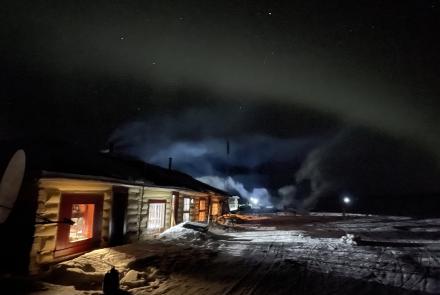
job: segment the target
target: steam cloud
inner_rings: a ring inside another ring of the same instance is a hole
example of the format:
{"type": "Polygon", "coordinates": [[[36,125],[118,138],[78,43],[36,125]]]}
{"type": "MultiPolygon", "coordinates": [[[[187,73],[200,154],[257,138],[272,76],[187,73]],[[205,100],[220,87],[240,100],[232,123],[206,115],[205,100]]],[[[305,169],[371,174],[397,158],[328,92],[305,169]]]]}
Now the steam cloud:
{"type": "Polygon", "coordinates": [[[275,197],[278,188],[293,181],[295,172],[309,151],[318,145],[324,140],[322,135],[316,135],[312,132],[307,136],[295,133],[295,128],[304,128],[297,126],[290,130],[291,137],[268,135],[260,127],[265,125],[249,126],[249,122],[253,122],[247,113],[234,113],[235,108],[228,112],[228,120],[224,120],[224,113],[228,110],[223,107],[215,110],[202,108],[190,108],[172,117],[166,116],[145,118],[134,122],[126,123],[115,130],[108,141],[113,143],[115,152],[130,155],[147,162],[162,166],[167,166],[169,157],[173,157],[173,169],[180,170],[215,186],[232,192],[236,192],[247,199],[250,195],[259,197],[263,201],[269,201],[271,195],[275,197]],[[226,150],[226,139],[230,140],[230,154],[226,150]],[[240,130],[235,129],[237,125],[242,126],[240,130]]]}
{"type": "Polygon", "coordinates": [[[295,203],[296,187],[293,185],[288,185],[282,187],[278,189],[278,192],[279,198],[277,206],[278,209],[283,209],[288,206],[296,205],[295,203]]]}
{"type": "Polygon", "coordinates": [[[249,200],[251,196],[252,197],[258,199],[260,205],[266,205],[271,204],[270,200],[271,196],[266,188],[253,188],[251,191],[246,189],[243,184],[234,180],[231,176],[224,178],[216,176],[206,176],[198,178],[198,180],[218,188],[230,192],[237,192],[240,196],[245,198],[249,200]]]}

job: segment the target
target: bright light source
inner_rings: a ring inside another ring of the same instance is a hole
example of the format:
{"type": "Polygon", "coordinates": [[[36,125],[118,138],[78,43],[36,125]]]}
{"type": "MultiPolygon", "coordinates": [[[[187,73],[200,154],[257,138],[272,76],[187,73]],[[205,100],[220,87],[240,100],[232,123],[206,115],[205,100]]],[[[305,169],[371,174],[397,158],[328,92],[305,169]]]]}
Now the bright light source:
{"type": "Polygon", "coordinates": [[[259,201],[258,200],[257,198],[251,197],[250,200],[250,202],[254,204],[255,205],[257,205],[259,201]]]}
{"type": "Polygon", "coordinates": [[[348,197],[344,197],[343,200],[343,201],[345,204],[349,204],[351,201],[352,200],[348,197]]]}

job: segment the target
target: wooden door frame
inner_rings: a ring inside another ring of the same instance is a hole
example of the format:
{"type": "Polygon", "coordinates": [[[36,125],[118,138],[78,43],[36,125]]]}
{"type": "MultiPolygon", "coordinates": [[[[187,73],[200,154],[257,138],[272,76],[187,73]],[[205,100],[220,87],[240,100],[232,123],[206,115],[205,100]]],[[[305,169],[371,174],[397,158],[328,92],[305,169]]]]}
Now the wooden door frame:
{"type": "Polygon", "coordinates": [[[92,238],[75,242],[70,242],[69,239],[70,225],[62,223],[58,224],[56,248],[54,255],[56,257],[65,256],[90,250],[99,247],[101,240],[101,232],[103,208],[103,203],[104,195],[95,193],[62,193],[59,208],[59,219],[61,220],[65,218],[71,218],[73,204],[93,204],[95,205],[93,221],[93,234],[92,238]]]}
{"type": "Polygon", "coordinates": [[[198,216],[197,221],[200,222],[200,212],[204,212],[205,214],[205,220],[202,222],[206,222],[208,220],[209,208],[208,198],[204,197],[200,197],[198,201],[199,202],[198,207],[198,216]],[[200,210],[200,204],[203,199],[205,202],[205,208],[204,210],[200,210]]]}
{"type": "Polygon", "coordinates": [[[111,221],[109,225],[109,246],[115,246],[123,244],[126,242],[127,211],[128,205],[129,190],[127,187],[115,186],[113,188],[113,192],[111,197],[112,201],[111,212],[110,210],[111,221]]]}

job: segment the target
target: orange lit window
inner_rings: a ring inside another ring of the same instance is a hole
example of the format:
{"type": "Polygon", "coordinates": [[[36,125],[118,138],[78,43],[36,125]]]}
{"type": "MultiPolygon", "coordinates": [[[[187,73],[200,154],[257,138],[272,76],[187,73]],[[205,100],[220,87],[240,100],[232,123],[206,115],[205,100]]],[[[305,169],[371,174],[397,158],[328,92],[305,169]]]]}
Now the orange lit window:
{"type": "Polygon", "coordinates": [[[206,210],[206,200],[204,199],[200,199],[199,206],[199,210],[201,211],[206,210]]]}
{"type": "Polygon", "coordinates": [[[217,202],[213,202],[212,205],[212,215],[219,215],[220,212],[219,208],[220,210],[219,203],[217,202]]]}
{"type": "Polygon", "coordinates": [[[92,238],[93,236],[93,222],[94,218],[95,204],[72,204],[72,211],[71,220],[75,223],[70,227],[69,236],[69,242],[75,242],[92,238]]]}
{"type": "Polygon", "coordinates": [[[202,222],[206,221],[206,200],[204,199],[200,199],[199,202],[199,213],[198,220],[202,222]]]}

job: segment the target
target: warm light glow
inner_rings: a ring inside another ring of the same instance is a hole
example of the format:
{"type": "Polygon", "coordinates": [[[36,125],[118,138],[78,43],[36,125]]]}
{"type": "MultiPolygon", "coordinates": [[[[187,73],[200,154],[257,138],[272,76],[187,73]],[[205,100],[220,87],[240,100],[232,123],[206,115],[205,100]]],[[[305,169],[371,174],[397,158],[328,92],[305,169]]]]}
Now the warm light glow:
{"type": "Polygon", "coordinates": [[[152,231],[158,231],[162,230],[165,226],[165,218],[166,214],[165,210],[166,208],[166,204],[164,203],[150,203],[149,205],[148,218],[147,230],[152,231]]]}
{"type": "Polygon", "coordinates": [[[95,205],[93,204],[72,204],[72,212],[71,219],[74,223],[71,227],[70,225],[69,240],[71,242],[75,242],[92,238],[93,236],[93,221],[95,205]]]}
{"type": "Polygon", "coordinates": [[[183,217],[183,222],[190,221],[190,205],[191,201],[190,198],[185,197],[183,200],[183,214],[182,219],[183,217]]]}
{"type": "Polygon", "coordinates": [[[206,210],[206,200],[202,199],[200,199],[199,206],[199,210],[206,210]]]}
{"type": "Polygon", "coordinates": [[[212,205],[212,215],[219,215],[220,212],[219,212],[220,207],[218,202],[213,202],[212,205]]]}
{"type": "Polygon", "coordinates": [[[206,213],[205,211],[201,211],[199,212],[199,216],[198,218],[200,222],[202,222],[206,221],[206,213]]]}
{"type": "Polygon", "coordinates": [[[200,199],[199,202],[199,214],[198,219],[201,223],[202,222],[206,221],[206,200],[204,199],[200,199]]]}
{"type": "Polygon", "coordinates": [[[184,198],[183,211],[189,211],[190,209],[190,198],[184,198]]]}

